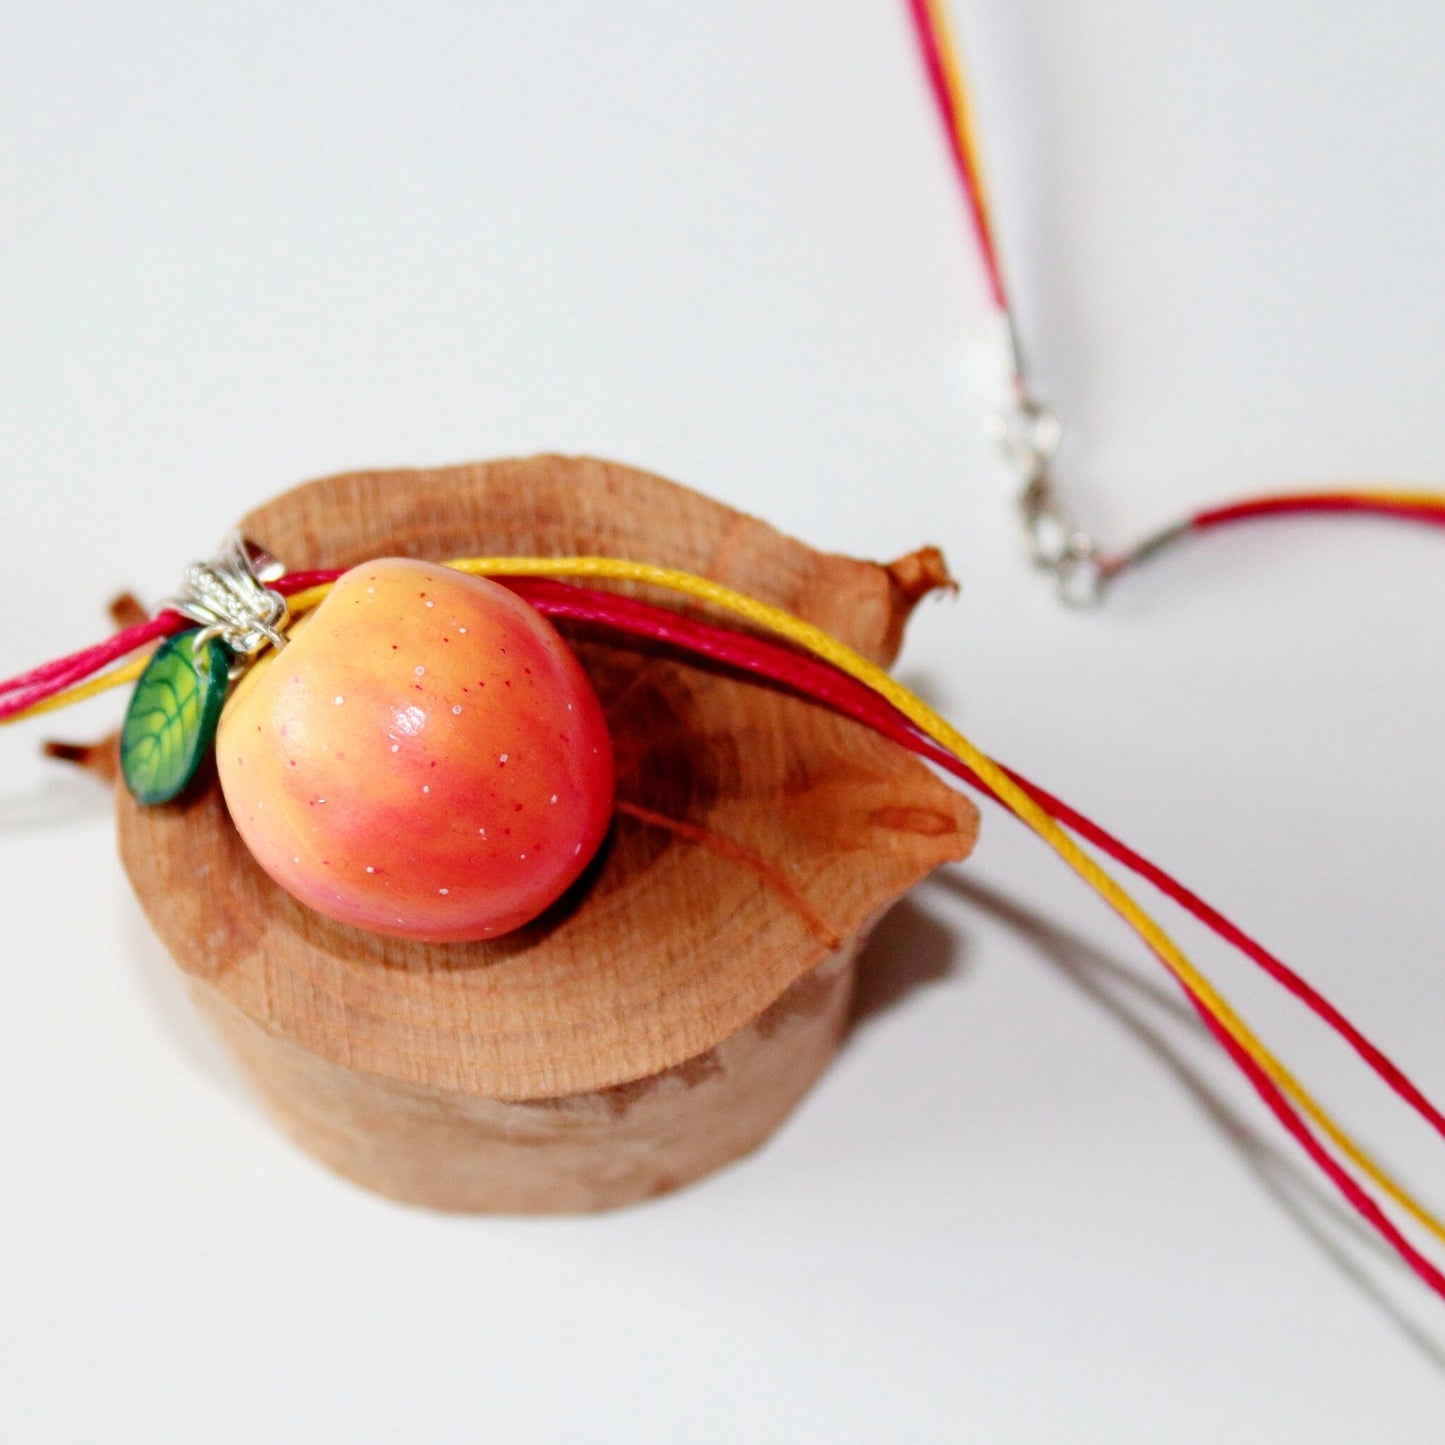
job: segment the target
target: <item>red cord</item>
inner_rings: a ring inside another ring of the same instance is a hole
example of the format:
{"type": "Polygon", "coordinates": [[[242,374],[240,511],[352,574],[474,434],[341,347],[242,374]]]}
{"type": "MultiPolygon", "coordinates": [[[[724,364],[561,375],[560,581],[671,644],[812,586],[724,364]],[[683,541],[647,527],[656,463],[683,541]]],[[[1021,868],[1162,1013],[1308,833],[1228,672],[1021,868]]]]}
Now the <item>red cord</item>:
{"type": "MultiPolygon", "coordinates": [[[[996,796],[964,763],[923,735],[887,701],[833,666],[763,639],[721,628],[619,595],[541,579],[513,579],[507,584],[546,615],[593,623],[667,642],[768,678],[811,700],[822,702],[946,769],[965,783],[997,801],[996,796]]],[[[1315,988],[1236,925],[1176,879],[1069,805],[1005,766],[1004,773],[1053,818],[1152,885],[1249,958],[1348,1042],[1365,1063],[1399,1096],[1445,1138],[1445,1117],[1406,1075],[1315,988]]]]}
{"type": "Polygon", "coordinates": [[[1423,500],[1416,502],[1366,494],[1332,493],[1268,496],[1229,504],[1196,513],[1188,523],[1190,530],[1203,530],[1256,518],[1318,514],[1363,513],[1419,522],[1445,527],[1445,506],[1423,500]]]}
{"type": "Polygon", "coordinates": [[[165,634],[180,620],[175,613],[164,613],[148,621],[125,629],[104,642],[70,655],[39,666],[0,683],[0,695],[16,689],[52,682],[59,676],[87,676],[103,666],[165,634]]]}
{"type": "Polygon", "coordinates": [[[341,576],[345,569],[333,568],[331,569],[315,569],[289,573],[270,585],[275,590],[287,597],[312,587],[332,582],[341,576]]]}
{"type": "MultiPolygon", "coordinates": [[[[82,681],[107,665],[150,643],[181,630],[188,625],[185,618],[173,611],[164,611],[148,621],[123,629],[102,643],[44,664],[0,682],[0,722],[82,681]]],[[[274,585],[284,595],[291,595],[312,586],[333,581],[341,575],[341,568],[290,573],[274,585]]]]}
{"type": "MultiPolygon", "coordinates": [[[[931,760],[997,801],[996,795],[962,762],[918,733],[906,718],[878,695],[829,665],[748,635],[722,629],[617,595],[545,580],[513,579],[507,584],[546,614],[634,633],[730,664],[773,680],[812,700],[821,701],[931,760]]],[[[1399,1069],[1313,988],[1189,890],[1084,817],[1007,768],[1008,775],[1051,815],[1145,878],[1254,960],[1343,1036],[1394,1091],[1444,1134],[1445,1119],[1399,1069]]],[[[1328,1153],[1275,1084],[1222,1027],[1191,988],[1180,983],[1189,1002],[1274,1115],[1337,1189],[1346,1202],[1385,1239],[1417,1277],[1441,1298],[1445,1298],[1445,1278],[1395,1227],[1366,1190],[1328,1153]]]]}
{"type": "Polygon", "coordinates": [[[1364,1188],[1327,1152],[1278,1088],[1210,1013],[1193,991],[1185,987],[1189,1000],[1213,1036],[1250,1081],[1265,1104],[1356,1212],[1379,1233],[1417,1277],[1438,1296],[1445,1300],[1445,1278],[1399,1231],[1364,1188]]]}
{"type": "Polygon", "coordinates": [[[961,129],[957,107],[946,78],[937,35],[925,0],[907,0],[927,78],[941,116],[950,154],[961,182],[971,224],[982,261],[992,303],[1006,316],[1011,313],[983,195],[982,184],[973,159],[959,142],[961,129]]]}
{"type": "Polygon", "coordinates": [[[45,664],[0,683],[0,721],[17,713],[83,680],[108,664],[151,642],[178,630],[185,625],[184,619],[172,612],[164,612],[146,622],[125,629],[104,642],[71,655],[45,664]]]}

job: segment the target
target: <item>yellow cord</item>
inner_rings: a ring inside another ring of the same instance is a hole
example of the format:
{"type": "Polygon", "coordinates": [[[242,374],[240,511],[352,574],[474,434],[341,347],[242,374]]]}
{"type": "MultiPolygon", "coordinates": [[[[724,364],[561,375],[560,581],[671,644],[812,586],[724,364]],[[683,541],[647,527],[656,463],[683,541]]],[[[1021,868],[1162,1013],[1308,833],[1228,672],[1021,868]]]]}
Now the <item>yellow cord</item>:
{"type": "Polygon", "coordinates": [[[953,103],[953,129],[956,142],[974,179],[974,192],[981,220],[986,232],[992,234],[992,209],[985,185],[976,127],[969,102],[969,91],[963,80],[963,71],[948,23],[945,9],[939,0],[923,0],[935,38],[940,68],[953,103]]]}
{"type": "Polygon", "coordinates": [[[1420,507],[1428,509],[1445,509],[1445,493],[1389,489],[1373,490],[1364,489],[1359,491],[1351,490],[1345,494],[1350,496],[1376,499],[1400,505],[1420,507]]]}
{"type": "MultiPolygon", "coordinates": [[[[1327,1113],[1254,1034],[1151,916],[1046,813],[993,762],[945,720],[883,670],[823,630],[784,611],[715,582],[674,569],[606,557],[580,556],[553,558],[505,557],[456,559],[445,564],[464,573],[485,576],[596,578],[653,585],[710,604],[773,632],[839,668],[891,703],[931,738],[967,765],[1010,810],[1039,836],[1135,930],[1237,1044],[1371,1182],[1443,1243],[1445,1226],[1395,1182],[1327,1113]]],[[[68,705],[137,677],[145,662],[141,658],[16,714],[12,721],[68,705]]],[[[295,594],[288,602],[294,616],[314,608],[331,589],[328,582],[295,594]]]]}
{"type": "Polygon", "coordinates": [[[17,722],[77,703],[139,677],[149,659],[143,656],[71,688],[48,697],[0,721],[0,725],[17,722]]]}
{"type": "Polygon", "coordinates": [[[1259,1041],[1207,979],[1194,967],[1159,925],[1016,784],[950,724],[880,668],[821,629],[786,612],[704,578],[657,566],[594,556],[551,559],[521,558],[460,559],[447,564],[461,571],[483,575],[592,577],[652,584],[710,603],[774,632],[838,667],[889,701],[924,732],[970,767],[997,797],[1051,847],[1087,883],[1137,931],[1175,976],[1193,992],[1235,1042],[1262,1070],[1378,1188],[1444,1243],[1445,1226],[1390,1178],[1324,1111],[1285,1067],[1259,1041]]]}

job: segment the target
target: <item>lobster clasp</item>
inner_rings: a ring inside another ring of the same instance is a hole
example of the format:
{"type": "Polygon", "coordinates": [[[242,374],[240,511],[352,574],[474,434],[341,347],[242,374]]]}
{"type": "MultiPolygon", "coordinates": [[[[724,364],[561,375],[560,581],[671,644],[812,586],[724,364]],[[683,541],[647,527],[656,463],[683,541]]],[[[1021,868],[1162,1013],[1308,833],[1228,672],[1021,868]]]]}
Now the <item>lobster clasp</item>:
{"type": "Polygon", "coordinates": [[[1062,438],[1062,428],[1056,415],[1033,397],[1023,394],[1011,408],[994,416],[989,431],[1004,457],[1021,471],[1025,482],[1018,503],[1033,564],[1051,578],[1059,598],[1067,606],[1084,609],[1100,603],[1109,578],[1100,550],[1088,535],[1078,528],[1061,503],[1052,476],[1052,463],[1062,438]]]}

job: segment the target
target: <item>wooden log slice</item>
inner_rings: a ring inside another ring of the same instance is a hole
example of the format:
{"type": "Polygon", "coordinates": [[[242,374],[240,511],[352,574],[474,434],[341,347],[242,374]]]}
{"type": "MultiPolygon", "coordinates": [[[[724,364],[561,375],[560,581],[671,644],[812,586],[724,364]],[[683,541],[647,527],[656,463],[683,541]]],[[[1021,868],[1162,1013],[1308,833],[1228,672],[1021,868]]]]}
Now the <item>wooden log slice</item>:
{"type": "MultiPolygon", "coordinates": [[[[933,867],[968,854],[977,831],[974,807],[895,745],[814,705],[650,646],[575,629],[568,633],[603,700],[618,753],[618,809],[612,833],[592,869],[548,915],[498,941],[444,946],[376,936],[322,919],[287,896],[256,865],[231,825],[212,771],[181,804],[145,809],[118,791],[120,852],[147,915],[271,1111],[301,1145],[339,1172],[390,1196],[451,1210],[591,1210],[642,1198],[696,1178],[757,1145],[781,1121],[826,1064],[844,1027],[858,947],[875,917],[933,867]]],[[[891,661],[913,602],[945,577],[932,550],[887,567],[814,552],[762,523],[654,476],[603,461],[547,457],[425,471],[361,473],[324,479],[292,490],[244,518],[243,529],[293,569],[354,564],[374,557],[602,553],[680,567],[727,583],[817,622],[880,663],[891,661]]]]}

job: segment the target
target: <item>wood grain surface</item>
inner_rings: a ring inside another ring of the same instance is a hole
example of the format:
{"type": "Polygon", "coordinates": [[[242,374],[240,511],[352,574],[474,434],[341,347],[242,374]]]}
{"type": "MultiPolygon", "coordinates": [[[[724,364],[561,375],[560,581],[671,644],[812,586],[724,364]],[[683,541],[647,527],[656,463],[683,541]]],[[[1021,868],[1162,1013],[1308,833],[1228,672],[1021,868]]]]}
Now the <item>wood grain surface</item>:
{"type": "MultiPolygon", "coordinates": [[[[604,703],[619,759],[618,804],[613,832],[592,869],[548,915],[497,942],[438,946],[370,935],[316,916],[286,895],[255,864],[231,825],[212,773],[181,804],[145,810],[118,793],[120,851],[145,911],[287,1132],[333,1167],[391,1195],[449,1208],[592,1208],[646,1195],[702,1173],[764,1138],[826,1063],[843,1025],[857,944],[878,913],[938,864],[966,856],[977,831],[973,805],[892,744],[797,698],[653,647],[577,629],[568,632],[604,703]]],[[[602,553],[680,567],[727,583],[821,624],[876,661],[891,662],[914,601],[945,578],[931,549],[889,567],[816,553],[759,522],[659,478],[608,462],[547,456],[426,471],[350,474],[303,485],[248,515],[242,527],[293,569],[352,564],[378,556],[602,553]]]]}

